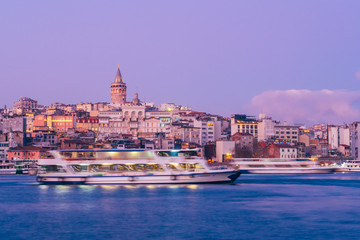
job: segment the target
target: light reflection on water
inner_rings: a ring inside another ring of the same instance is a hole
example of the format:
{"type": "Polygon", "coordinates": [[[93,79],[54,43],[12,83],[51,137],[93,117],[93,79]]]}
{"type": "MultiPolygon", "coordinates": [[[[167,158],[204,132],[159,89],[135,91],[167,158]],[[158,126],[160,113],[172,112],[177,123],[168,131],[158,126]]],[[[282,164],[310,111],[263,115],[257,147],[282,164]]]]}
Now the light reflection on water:
{"type": "Polygon", "coordinates": [[[162,184],[156,185],[157,184],[152,184],[144,185],[146,184],[132,185],[43,185],[33,184],[36,186],[42,191],[39,192],[46,192],[51,189],[55,190],[55,193],[59,194],[63,194],[68,193],[74,190],[74,189],[78,189],[83,192],[94,192],[98,188],[105,190],[109,192],[115,191],[121,189],[125,190],[144,189],[152,190],[161,189],[174,189],[185,188],[194,190],[199,189],[200,185],[191,184],[189,185],[185,184],[173,185],[162,184]]]}
{"type": "Polygon", "coordinates": [[[62,185],[58,185],[56,186],[55,187],[56,193],[60,194],[69,193],[71,189],[71,188],[70,186],[62,185]]]}
{"type": "Polygon", "coordinates": [[[157,239],[314,239],[357,239],[357,229],[360,224],[360,210],[358,206],[360,201],[360,174],[349,174],[315,175],[283,175],[279,176],[263,175],[242,175],[235,184],[201,185],[81,185],[62,186],[33,185],[35,177],[27,176],[12,176],[0,177],[0,207],[2,211],[0,222],[4,239],[38,239],[42,238],[75,239],[140,239],[144,238],[157,239]]]}
{"type": "Polygon", "coordinates": [[[119,186],[115,185],[100,185],[101,188],[107,190],[114,190],[119,188],[119,186]]]}

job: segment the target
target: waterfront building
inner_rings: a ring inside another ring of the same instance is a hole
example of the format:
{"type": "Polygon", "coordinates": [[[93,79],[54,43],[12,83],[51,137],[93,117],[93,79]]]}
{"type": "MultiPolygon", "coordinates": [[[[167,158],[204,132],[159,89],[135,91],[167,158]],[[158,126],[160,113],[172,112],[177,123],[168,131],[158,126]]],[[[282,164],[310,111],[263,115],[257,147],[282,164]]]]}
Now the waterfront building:
{"type": "Polygon", "coordinates": [[[235,133],[231,138],[232,141],[235,141],[235,157],[238,158],[246,157],[250,157],[252,156],[254,151],[254,147],[256,143],[256,140],[252,134],[248,133],[235,133]]]}
{"type": "Polygon", "coordinates": [[[203,147],[206,143],[210,142],[214,142],[222,137],[222,125],[221,120],[214,116],[209,116],[205,117],[200,117],[194,120],[194,127],[199,127],[201,136],[200,141],[200,143],[203,147]]]}
{"type": "Polygon", "coordinates": [[[12,148],[8,150],[8,153],[7,160],[12,161],[17,165],[26,165],[29,163],[35,162],[39,159],[43,158],[48,155],[47,154],[47,149],[39,147],[31,146],[26,146],[22,147],[18,147],[12,148]]]}
{"type": "Polygon", "coordinates": [[[75,139],[66,139],[62,141],[61,142],[61,149],[88,149],[90,144],[89,143],[88,141],[75,139]]]}
{"type": "Polygon", "coordinates": [[[241,133],[249,133],[253,135],[256,139],[258,136],[258,121],[253,117],[245,115],[235,114],[231,116],[231,135],[234,135],[236,132],[241,133]]]}
{"type": "Polygon", "coordinates": [[[177,105],[174,103],[163,103],[157,108],[161,111],[172,111],[176,110],[183,111],[192,111],[192,108],[185,106],[177,105]]]}
{"type": "Polygon", "coordinates": [[[59,139],[57,135],[56,135],[54,131],[34,131],[31,133],[32,139],[32,144],[33,146],[44,147],[50,147],[55,148],[59,142],[59,139]]]}
{"type": "Polygon", "coordinates": [[[64,115],[65,113],[65,111],[61,109],[53,108],[47,108],[44,114],[47,115],[64,115]]]}
{"type": "Polygon", "coordinates": [[[23,97],[18,100],[19,101],[14,102],[14,109],[17,114],[22,114],[26,111],[29,110],[33,110],[39,108],[38,103],[37,101],[27,97],[23,97]]]}
{"type": "Polygon", "coordinates": [[[5,164],[10,162],[11,161],[7,160],[7,153],[10,148],[10,144],[9,142],[5,142],[1,141],[0,144],[0,164],[5,164]]]}
{"type": "Polygon", "coordinates": [[[350,136],[351,142],[350,140],[351,157],[357,160],[358,159],[359,159],[360,141],[360,122],[356,121],[349,125],[350,132],[350,136]]]}
{"type": "Polygon", "coordinates": [[[350,130],[348,126],[342,126],[328,125],[327,128],[327,137],[329,149],[329,152],[330,156],[345,156],[347,153],[347,151],[350,147],[350,130]]]}
{"type": "Polygon", "coordinates": [[[18,117],[7,117],[2,120],[2,131],[3,133],[7,133],[11,131],[16,132],[16,131],[24,133],[26,132],[26,118],[22,116],[18,117]]]}
{"type": "Polygon", "coordinates": [[[67,132],[69,128],[70,129],[76,128],[76,116],[74,115],[48,115],[40,114],[35,116],[34,124],[34,128],[36,129],[40,128],[44,129],[53,130],[58,133],[62,133],[67,132]]]}
{"type": "Polygon", "coordinates": [[[166,135],[164,136],[168,136],[170,133],[170,125],[169,127],[170,122],[164,122],[163,118],[146,118],[141,124],[140,122],[139,132],[148,133],[162,133],[166,135]]]}
{"type": "Polygon", "coordinates": [[[259,114],[258,129],[258,141],[273,141],[275,138],[275,126],[280,124],[279,123],[279,122],[272,120],[272,118],[270,117],[268,117],[264,114],[259,114]]]}
{"type": "Polygon", "coordinates": [[[207,142],[214,142],[219,139],[224,137],[225,134],[224,133],[227,125],[222,123],[227,121],[218,116],[212,115],[202,112],[192,112],[186,113],[177,113],[173,114],[173,120],[181,122],[186,123],[187,126],[195,127],[200,129],[200,145],[204,146],[207,142]]]}
{"type": "Polygon", "coordinates": [[[299,140],[299,126],[288,126],[278,125],[274,127],[275,131],[275,141],[278,143],[289,144],[294,146],[295,145],[296,145],[299,140]]]}
{"type": "Polygon", "coordinates": [[[235,141],[229,140],[220,140],[216,141],[216,156],[215,161],[218,162],[224,162],[231,161],[235,154],[235,141]]]}
{"type": "Polygon", "coordinates": [[[99,133],[99,119],[96,117],[86,117],[84,118],[77,118],[76,121],[76,125],[77,129],[91,130],[92,131],[96,133],[99,133]]]}
{"type": "Polygon", "coordinates": [[[157,149],[174,149],[176,148],[175,144],[176,140],[171,138],[165,138],[164,139],[163,134],[161,138],[161,133],[155,141],[154,139],[154,148],[157,149]]]}
{"type": "Polygon", "coordinates": [[[76,105],[76,111],[82,111],[91,112],[93,109],[93,104],[91,103],[80,103],[76,105]]]}
{"type": "Polygon", "coordinates": [[[296,158],[298,157],[297,148],[294,146],[287,144],[269,144],[271,145],[267,146],[267,156],[265,157],[272,158],[276,158],[291,159],[296,158]]]}
{"type": "Polygon", "coordinates": [[[200,129],[195,127],[190,126],[186,124],[178,122],[174,122],[170,127],[170,138],[176,139],[180,139],[183,142],[190,143],[194,143],[200,145],[201,140],[200,139],[200,129]]]}
{"type": "Polygon", "coordinates": [[[310,145],[310,136],[306,134],[300,134],[299,137],[299,142],[304,144],[306,146],[304,147],[309,147],[310,145]]]}
{"type": "Polygon", "coordinates": [[[28,113],[28,115],[27,113],[25,117],[26,121],[26,127],[25,131],[26,133],[30,133],[32,132],[34,127],[33,124],[35,118],[33,113],[28,113]]]}
{"type": "Polygon", "coordinates": [[[305,158],[306,156],[306,147],[305,143],[301,142],[298,142],[297,145],[297,157],[300,158],[305,158]]]}

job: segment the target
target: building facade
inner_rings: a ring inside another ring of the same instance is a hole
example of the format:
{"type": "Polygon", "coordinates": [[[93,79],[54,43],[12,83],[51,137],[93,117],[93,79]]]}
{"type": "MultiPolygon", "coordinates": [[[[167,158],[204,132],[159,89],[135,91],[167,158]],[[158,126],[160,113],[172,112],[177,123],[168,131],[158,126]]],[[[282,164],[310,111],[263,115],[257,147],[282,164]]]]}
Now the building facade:
{"type": "Polygon", "coordinates": [[[281,126],[279,125],[274,127],[275,131],[275,138],[276,142],[284,144],[296,145],[299,140],[299,126],[281,126]]]}
{"type": "Polygon", "coordinates": [[[233,114],[231,118],[231,135],[234,135],[236,132],[241,133],[248,133],[252,134],[257,140],[258,134],[258,122],[255,118],[244,115],[233,114]]]}

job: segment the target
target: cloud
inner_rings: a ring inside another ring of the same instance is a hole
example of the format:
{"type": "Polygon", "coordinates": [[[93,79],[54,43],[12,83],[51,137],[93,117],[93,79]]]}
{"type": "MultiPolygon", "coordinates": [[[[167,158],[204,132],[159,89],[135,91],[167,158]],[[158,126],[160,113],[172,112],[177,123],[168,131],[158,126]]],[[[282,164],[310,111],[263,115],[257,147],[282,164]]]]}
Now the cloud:
{"type": "Polygon", "coordinates": [[[293,123],[303,123],[307,124],[320,123],[341,124],[345,122],[348,123],[360,120],[360,110],[354,106],[360,102],[360,92],[356,91],[342,90],[326,90],[328,89],[314,91],[305,89],[299,90],[294,89],[292,90],[284,90],[266,91],[252,98],[250,104],[246,106],[246,110],[254,114],[261,113],[265,113],[277,120],[286,121],[293,123]]]}
{"type": "Polygon", "coordinates": [[[360,71],[359,71],[355,73],[356,78],[359,79],[360,79],[360,71]]]}

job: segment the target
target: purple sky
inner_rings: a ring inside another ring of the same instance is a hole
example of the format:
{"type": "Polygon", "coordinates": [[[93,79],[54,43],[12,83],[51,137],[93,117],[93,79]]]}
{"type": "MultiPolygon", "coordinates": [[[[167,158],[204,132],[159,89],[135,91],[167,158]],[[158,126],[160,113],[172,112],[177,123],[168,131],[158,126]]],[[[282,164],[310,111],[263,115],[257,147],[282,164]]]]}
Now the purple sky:
{"type": "MultiPolygon", "coordinates": [[[[313,102],[323,101],[319,92],[328,88],[333,94],[318,108],[314,108],[314,112],[325,111],[326,119],[314,119],[320,121],[343,121],[360,120],[360,112],[355,114],[360,97],[360,1],[355,0],[291,1],[198,1],[46,1],[14,1],[0,2],[0,77],[1,85],[0,106],[11,105],[22,96],[31,97],[46,105],[56,102],[72,103],[106,101],[110,100],[109,88],[114,78],[118,63],[128,88],[128,99],[132,99],[134,91],[138,91],[140,99],[157,103],[168,102],[191,106],[195,109],[228,116],[234,113],[256,114],[261,111],[272,114],[276,110],[273,117],[298,121],[307,120],[282,109],[282,104],[303,99],[307,89],[313,102]],[[336,113],[329,100],[340,98],[348,93],[352,96],[343,103],[348,112],[336,113]]],[[[297,101],[297,107],[307,107],[297,101]]]]}

